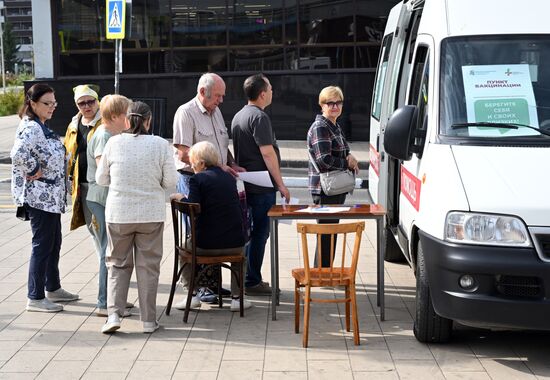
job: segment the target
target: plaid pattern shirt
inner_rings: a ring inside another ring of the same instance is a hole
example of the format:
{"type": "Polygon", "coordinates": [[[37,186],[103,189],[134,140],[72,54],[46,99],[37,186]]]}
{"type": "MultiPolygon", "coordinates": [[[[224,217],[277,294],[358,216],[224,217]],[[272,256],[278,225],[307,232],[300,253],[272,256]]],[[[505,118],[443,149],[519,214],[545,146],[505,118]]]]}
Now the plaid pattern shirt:
{"type": "Polygon", "coordinates": [[[336,170],[345,170],[348,166],[346,158],[350,151],[349,146],[338,123],[334,124],[322,115],[317,115],[307,134],[307,145],[310,155],[308,166],[309,183],[308,187],[311,193],[317,195],[321,194],[320,178],[319,174],[311,163],[312,156],[317,166],[321,172],[326,172],[336,170]]]}

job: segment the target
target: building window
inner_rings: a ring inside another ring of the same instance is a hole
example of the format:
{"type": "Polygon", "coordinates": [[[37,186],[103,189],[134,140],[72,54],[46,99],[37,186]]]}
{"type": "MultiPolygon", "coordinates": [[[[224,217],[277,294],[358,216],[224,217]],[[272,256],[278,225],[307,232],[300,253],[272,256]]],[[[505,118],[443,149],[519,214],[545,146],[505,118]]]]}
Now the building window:
{"type": "MultiPolygon", "coordinates": [[[[128,73],[166,73],[175,72],[308,70],[327,69],[331,70],[375,68],[380,41],[389,11],[398,0],[242,0],[238,2],[226,0],[132,0],[132,17],[127,19],[127,36],[123,42],[123,72],[128,73]]],[[[54,13],[57,17],[56,46],[59,53],[59,72],[60,76],[113,74],[115,64],[109,60],[114,54],[114,42],[105,38],[105,1],[54,0],[54,13]]],[[[21,23],[19,27],[23,30],[27,24],[21,23]]]]}
{"type": "Polygon", "coordinates": [[[262,1],[250,0],[241,0],[238,2],[234,2],[228,9],[230,14],[229,25],[229,45],[278,45],[282,44],[283,18],[283,0],[262,1]]]}
{"type": "Polygon", "coordinates": [[[181,0],[172,0],[172,6],[171,10],[173,41],[174,47],[191,47],[195,46],[200,47],[207,46],[218,47],[226,45],[226,29],[227,19],[226,4],[225,0],[210,0],[206,1],[202,0],[189,1],[181,0]]]}

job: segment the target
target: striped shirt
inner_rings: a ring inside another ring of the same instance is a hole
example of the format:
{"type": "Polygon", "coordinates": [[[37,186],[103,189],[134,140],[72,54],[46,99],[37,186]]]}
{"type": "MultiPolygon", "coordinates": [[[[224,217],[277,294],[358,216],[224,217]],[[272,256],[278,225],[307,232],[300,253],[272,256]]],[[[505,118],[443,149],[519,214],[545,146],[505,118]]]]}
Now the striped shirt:
{"type": "MultiPolygon", "coordinates": [[[[338,123],[334,124],[322,115],[317,115],[307,134],[307,147],[317,166],[321,172],[346,169],[348,165],[346,158],[350,152],[349,146],[338,123]]],[[[320,178],[318,173],[312,164],[310,157],[308,167],[309,184],[308,187],[311,193],[317,195],[321,194],[320,178]]]]}

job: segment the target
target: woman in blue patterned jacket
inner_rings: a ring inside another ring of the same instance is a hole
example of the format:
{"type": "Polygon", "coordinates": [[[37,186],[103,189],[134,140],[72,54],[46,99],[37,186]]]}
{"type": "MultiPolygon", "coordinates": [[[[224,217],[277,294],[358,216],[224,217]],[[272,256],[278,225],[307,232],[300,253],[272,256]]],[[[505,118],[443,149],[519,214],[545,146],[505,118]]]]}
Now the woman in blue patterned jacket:
{"type": "Polygon", "coordinates": [[[63,306],[53,303],[59,301],[73,301],[79,298],[77,294],[72,294],[61,288],[58,264],[62,238],[61,225],[61,213],[65,213],[66,201],[65,150],[58,135],[48,128],[45,123],[50,119],[57,105],[53,89],[46,84],[35,84],[27,91],[24,104],[19,115],[22,119],[16,132],[14,145],[11,152],[12,166],[12,194],[17,205],[24,206],[29,216],[32,233],[32,251],[29,266],[27,311],[54,312],[63,310],[63,306]]]}

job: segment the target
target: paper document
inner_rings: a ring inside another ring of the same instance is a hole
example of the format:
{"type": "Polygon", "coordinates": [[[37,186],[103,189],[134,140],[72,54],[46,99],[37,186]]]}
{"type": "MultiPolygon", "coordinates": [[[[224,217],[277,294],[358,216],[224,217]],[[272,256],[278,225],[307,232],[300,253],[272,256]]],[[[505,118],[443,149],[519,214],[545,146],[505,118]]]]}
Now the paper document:
{"type": "Polygon", "coordinates": [[[350,207],[344,207],[324,206],[310,206],[304,209],[301,209],[297,210],[294,212],[299,212],[318,213],[336,213],[348,211],[350,210],[350,207]]]}
{"type": "Polygon", "coordinates": [[[272,182],[269,175],[268,171],[254,171],[250,172],[238,172],[238,178],[246,182],[260,186],[264,187],[268,187],[272,188],[273,186],[272,182]]]}

